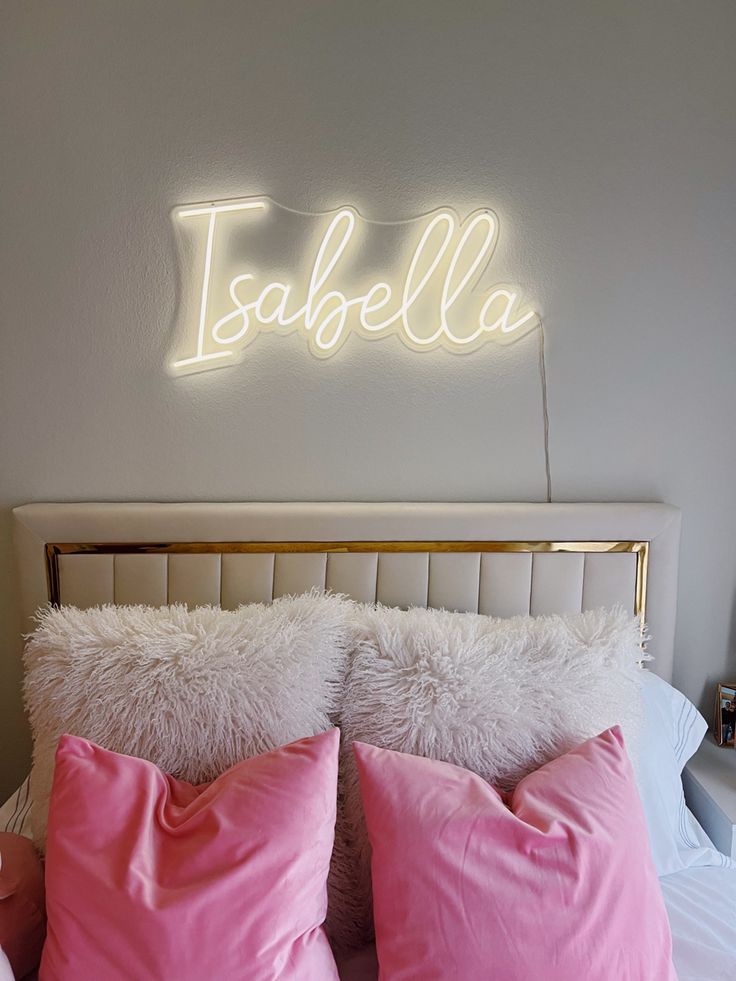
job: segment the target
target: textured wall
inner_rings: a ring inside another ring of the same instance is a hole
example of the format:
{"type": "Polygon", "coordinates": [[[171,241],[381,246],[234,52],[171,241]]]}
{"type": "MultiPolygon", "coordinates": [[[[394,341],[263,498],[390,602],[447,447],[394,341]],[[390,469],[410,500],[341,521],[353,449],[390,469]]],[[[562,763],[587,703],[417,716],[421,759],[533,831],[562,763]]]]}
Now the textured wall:
{"type": "Polygon", "coordinates": [[[168,209],[181,202],[265,192],[296,208],[322,209],[351,201],[375,218],[401,218],[449,201],[461,210],[488,204],[500,214],[503,232],[493,276],[518,283],[544,314],[548,335],[553,491],[557,500],[666,500],[684,508],[684,528],[676,678],[685,691],[708,707],[714,680],[736,674],[734,612],[736,515],[734,261],[736,139],[733,108],[735,5],[728,0],[590,2],[586,0],[367,2],[201,0],[56,2],[7,0],[0,15],[2,255],[2,360],[0,364],[0,789],[8,791],[27,766],[28,745],[20,707],[18,626],[9,545],[9,508],[24,501],[91,499],[363,499],[540,500],[545,493],[536,334],[506,349],[489,346],[468,358],[410,353],[395,340],[368,343],[355,339],[327,363],[310,358],[298,337],[261,336],[236,369],[174,379],[164,369],[174,338],[177,261],[168,209]]]}

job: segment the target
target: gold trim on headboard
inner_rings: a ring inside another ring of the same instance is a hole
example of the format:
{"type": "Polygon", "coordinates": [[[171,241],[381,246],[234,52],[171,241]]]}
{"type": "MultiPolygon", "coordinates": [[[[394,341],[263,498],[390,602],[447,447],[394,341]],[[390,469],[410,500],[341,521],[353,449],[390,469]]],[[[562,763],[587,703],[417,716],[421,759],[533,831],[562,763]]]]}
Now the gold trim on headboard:
{"type": "Polygon", "coordinates": [[[645,618],[649,541],[530,541],[346,541],[342,542],[282,541],[235,542],[119,543],[46,543],[46,564],[49,601],[58,607],[61,603],[59,556],[75,554],[145,554],[270,553],[390,553],[404,552],[507,553],[563,552],[574,553],[635,553],[636,559],[634,613],[645,618]]]}

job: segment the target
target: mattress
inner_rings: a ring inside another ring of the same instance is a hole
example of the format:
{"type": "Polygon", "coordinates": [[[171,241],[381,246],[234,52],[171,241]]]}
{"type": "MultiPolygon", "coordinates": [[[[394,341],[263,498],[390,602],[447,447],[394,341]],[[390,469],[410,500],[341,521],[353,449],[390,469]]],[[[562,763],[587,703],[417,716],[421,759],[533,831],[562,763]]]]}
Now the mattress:
{"type": "MultiPolygon", "coordinates": [[[[674,961],[679,981],[736,981],[736,867],[710,867],[686,869],[660,879],[672,931],[674,961]]],[[[341,981],[377,981],[378,971],[375,948],[371,947],[338,962],[341,981]]]]}

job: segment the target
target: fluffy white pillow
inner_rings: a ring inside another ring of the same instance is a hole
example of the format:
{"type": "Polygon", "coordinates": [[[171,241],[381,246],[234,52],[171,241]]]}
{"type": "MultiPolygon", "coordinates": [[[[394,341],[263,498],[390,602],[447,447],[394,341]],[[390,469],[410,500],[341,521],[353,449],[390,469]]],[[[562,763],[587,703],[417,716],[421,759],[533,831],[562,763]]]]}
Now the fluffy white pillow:
{"type": "Polygon", "coordinates": [[[25,651],[25,694],[34,740],[31,780],[33,836],[37,845],[43,849],[56,745],[61,734],[68,733],[87,738],[108,749],[149,760],[168,773],[191,783],[209,782],[236,762],[330,728],[339,705],[347,653],[352,643],[351,603],[341,597],[314,593],[225,611],[209,606],[189,610],[183,605],[162,608],[108,606],[81,611],[71,606],[43,611],[25,651]]]}
{"type": "Polygon", "coordinates": [[[350,747],[352,740],[457,764],[502,788],[512,788],[524,775],[614,724],[621,724],[628,739],[635,738],[640,721],[641,633],[639,620],[622,609],[593,611],[574,615],[496,619],[478,615],[419,609],[403,610],[365,606],[359,610],[359,638],[347,677],[343,711],[342,812],[338,825],[333,872],[359,878],[343,888],[346,900],[333,916],[333,934],[350,934],[353,943],[369,941],[371,929],[370,854],[363,818],[358,781],[350,747]],[[358,863],[343,861],[341,856],[352,852],[358,863]]]}

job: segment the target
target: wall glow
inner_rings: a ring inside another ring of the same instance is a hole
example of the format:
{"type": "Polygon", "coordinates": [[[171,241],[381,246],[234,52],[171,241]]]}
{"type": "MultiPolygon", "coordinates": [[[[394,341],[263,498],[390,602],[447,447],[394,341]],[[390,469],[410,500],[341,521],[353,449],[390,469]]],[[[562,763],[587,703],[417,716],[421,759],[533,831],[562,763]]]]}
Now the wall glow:
{"type": "MultiPolygon", "coordinates": [[[[218,268],[218,243],[223,230],[232,232],[232,223],[258,223],[279,207],[267,197],[185,206],[174,211],[178,221],[196,221],[206,237],[201,270],[197,335],[186,356],[173,361],[175,371],[204,370],[233,364],[245,346],[264,330],[304,335],[311,353],[324,359],[336,353],[352,332],[369,339],[395,335],[411,350],[426,351],[441,347],[454,352],[469,352],[490,340],[505,342],[516,339],[538,325],[538,315],[522,302],[516,289],[502,284],[479,290],[478,284],[487,269],[498,241],[499,225],[496,215],[488,209],[477,210],[463,220],[450,208],[442,208],[409,222],[375,223],[364,220],[354,207],[344,207],[325,215],[308,216],[318,223],[318,237],[303,276],[286,283],[246,270],[229,277],[218,268]],[[355,270],[356,244],[366,226],[382,224],[400,226],[406,233],[406,260],[389,276],[368,282],[355,270]],[[227,294],[227,311],[217,316],[212,313],[212,291],[221,289],[227,294]]],[[[233,256],[225,256],[225,263],[232,264],[233,256]]]]}

